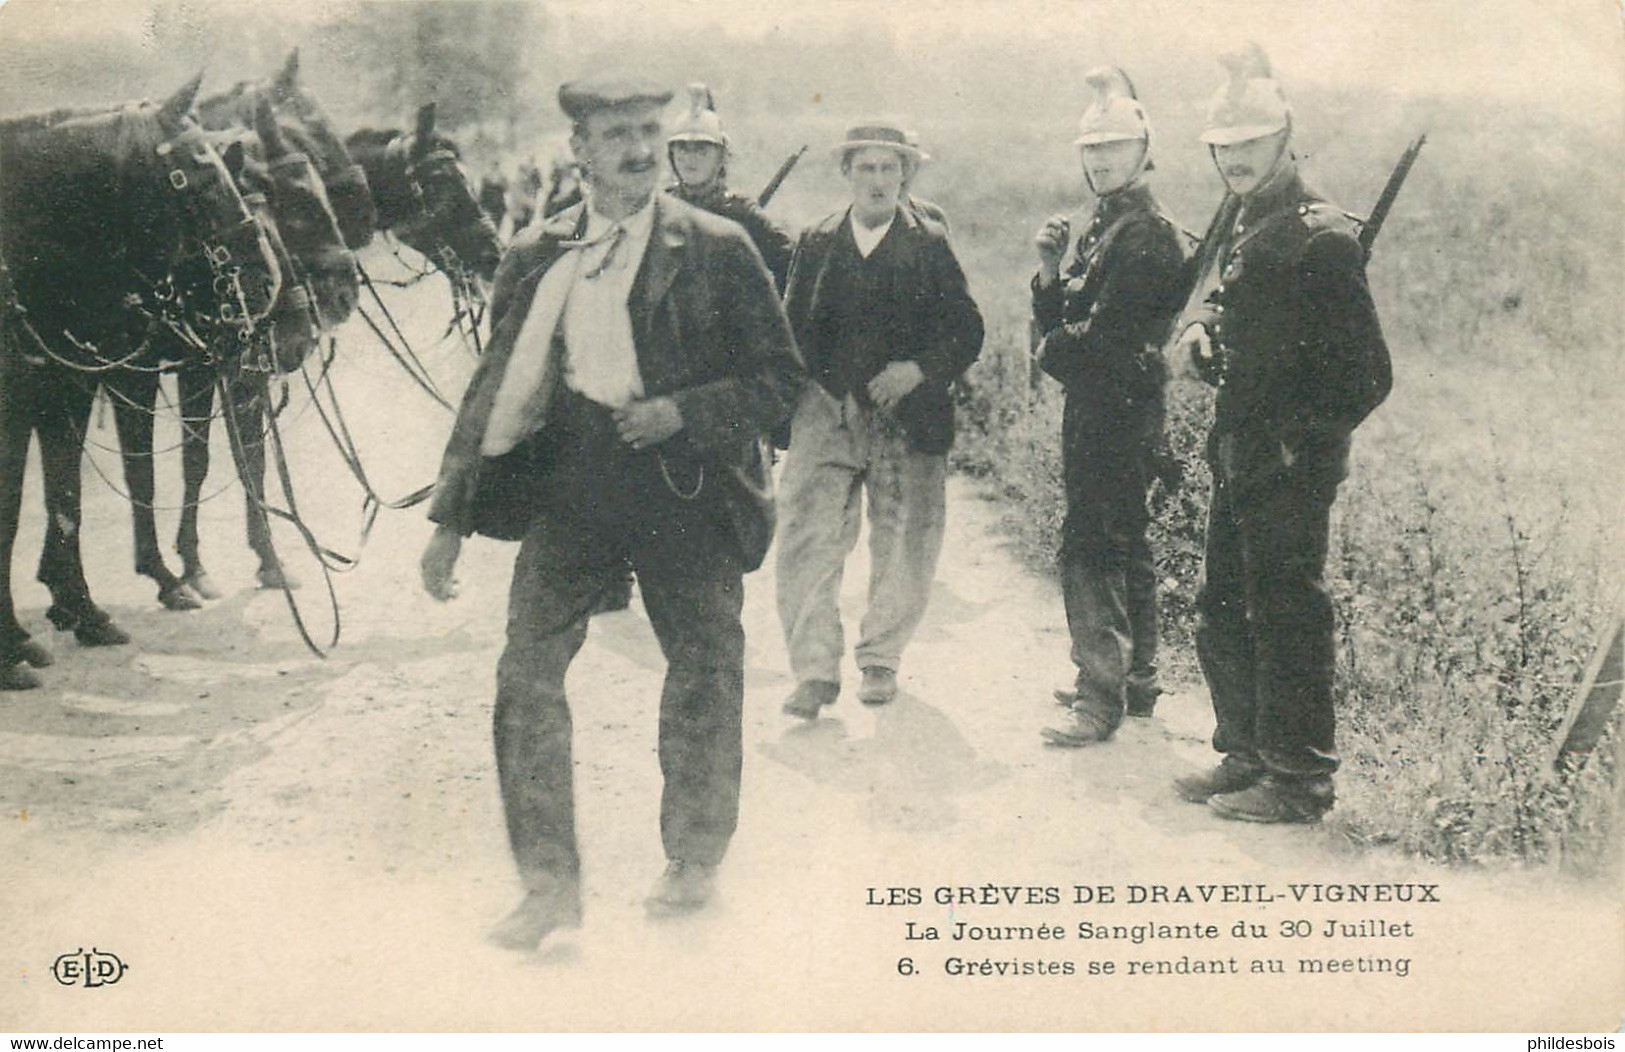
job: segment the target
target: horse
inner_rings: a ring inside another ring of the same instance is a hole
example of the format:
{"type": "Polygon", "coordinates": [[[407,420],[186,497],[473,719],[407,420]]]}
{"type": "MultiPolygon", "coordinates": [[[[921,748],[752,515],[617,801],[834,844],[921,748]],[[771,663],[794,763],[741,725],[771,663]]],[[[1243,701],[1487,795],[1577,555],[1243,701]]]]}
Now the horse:
{"type": "Polygon", "coordinates": [[[130,639],[92,599],[79,553],[81,453],[94,393],[101,376],[147,362],[152,340],[161,332],[195,334],[198,327],[249,336],[268,315],[280,292],[282,272],[271,247],[213,145],[188,114],[201,82],[201,73],[161,104],[132,103],[116,109],[64,110],[0,121],[0,402],[0,689],[26,689],[41,684],[33,669],[51,664],[50,651],[32,639],[16,618],[10,578],[30,434],[38,434],[45,477],[47,529],[39,576],[51,589],[50,621],[88,646],[125,644],[130,639]]]}
{"type": "Polygon", "coordinates": [[[318,100],[301,84],[298,48],[293,49],[274,78],[262,83],[239,81],[226,91],[198,102],[198,115],[205,128],[224,131],[253,126],[259,102],[268,102],[279,121],[280,130],[293,146],[310,157],[322,180],[346,246],[355,251],[368,246],[379,226],[377,209],[364,169],[354,162],[318,100]]]}
{"type": "Polygon", "coordinates": [[[263,509],[264,427],[270,411],[269,375],[298,369],[324,333],[348,318],[357,303],[358,281],[354,257],[346,247],[322,181],[306,153],[290,150],[267,101],[258,102],[253,129],[229,133],[221,150],[243,193],[258,214],[281,261],[285,279],[273,313],[241,353],[216,355],[218,366],[188,358],[183,347],[159,346],[158,353],[165,361],[175,361],[182,428],[183,499],[176,548],[183,564],[179,576],[168,567],[158,545],[154,513],[153,424],[159,386],[159,373],[147,369],[111,373],[105,382],[114,407],[134,528],[135,570],[158,583],[158,601],[169,610],[194,610],[220,594],[203,565],[199,551],[198,508],[210,460],[209,439],[219,386],[235,459],[241,458],[248,543],[260,561],[256,579],[261,587],[280,587],[290,582],[274,548],[263,509]]]}
{"type": "MultiPolygon", "coordinates": [[[[489,282],[501,252],[494,228],[480,210],[467,177],[458,164],[455,144],[434,134],[434,106],[421,110],[414,135],[364,130],[351,137],[363,162],[358,165],[316,99],[301,83],[296,49],[269,82],[242,82],[197,104],[204,127],[225,131],[253,123],[259,106],[270,104],[280,136],[309,157],[326,189],[345,245],[354,250],[368,245],[377,231],[387,230],[442,269],[461,297],[471,285],[467,267],[489,282]]],[[[176,547],[183,563],[182,590],[169,587],[160,575],[160,601],[172,609],[193,609],[197,599],[216,599],[222,594],[203,568],[196,526],[196,504],[209,463],[206,430],[190,423],[183,431],[183,465],[186,495],[176,547]]],[[[261,563],[256,578],[261,587],[298,587],[275,553],[259,499],[264,487],[265,463],[262,444],[247,443],[239,472],[248,500],[247,541],[261,563]]],[[[238,382],[232,389],[244,396],[233,414],[233,427],[244,436],[264,432],[269,385],[238,382]]],[[[207,421],[213,413],[208,391],[182,398],[182,414],[190,421],[207,421]]],[[[135,504],[138,537],[153,535],[151,502],[135,504]]],[[[142,540],[138,544],[138,573],[154,567],[155,545],[142,540]]],[[[327,317],[329,327],[343,318],[327,317]]]]}
{"type": "Polygon", "coordinates": [[[460,162],[460,151],[452,140],[436,132],[436,106],[431,101],[419,108],[410,134],[396,129],[360,129],[346,138],[345,146],[364,170],[378,210],[378,227],[427,258],[456,282],[469,272],[489,283],[500,259],[501,247],[494,225],[480,207],[473,187],[460,162]]]}

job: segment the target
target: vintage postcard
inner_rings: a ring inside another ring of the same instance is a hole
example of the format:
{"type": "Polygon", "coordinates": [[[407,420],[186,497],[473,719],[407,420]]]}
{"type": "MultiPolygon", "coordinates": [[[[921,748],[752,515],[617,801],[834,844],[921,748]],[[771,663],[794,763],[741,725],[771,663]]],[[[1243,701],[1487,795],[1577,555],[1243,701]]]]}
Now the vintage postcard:
{"type": "Polygon", "coordinates": [[[758,4],[737,0],[435,0],[419,2],[9,0],[0,14],[0,779],[0,1029],[19,1036],[310,1031],[1616,1031],[1625,1021],[1620,739],[1625,104],[1620,8],[1603,0],[1048,0],[758,4]]]}

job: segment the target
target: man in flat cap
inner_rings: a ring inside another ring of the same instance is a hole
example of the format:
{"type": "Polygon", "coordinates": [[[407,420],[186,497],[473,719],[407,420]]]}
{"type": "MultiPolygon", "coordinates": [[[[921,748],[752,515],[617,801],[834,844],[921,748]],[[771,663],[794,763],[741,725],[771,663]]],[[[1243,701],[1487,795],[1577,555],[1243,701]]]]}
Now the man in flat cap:
{"type": "Polygon", "coordinates": [[[944,535],[946,458],[955,430],[950,386],[978,358],[983,338],[983,321],[942,225],[906,205],[908,186],[923,156],[901,128],[885,122],[855,126],[835,149],[851,193],[851,205],[812,225],[800,238],[791,265],[785,304],[810,376],[792,423],[781,491],[783,518],[777,562],[778,606],[797,686],[783,708],[788,714],[812,720],[839,695],[844,643],[838,600],[845,559],[857,540],[862,495],[868,497],[871,565],[868,609],[860,625],[855,654],[862,676],[859,700],[880,705],[895,697],[902,652],[923,617],[944,535]]]}
{"type": "Polygon", "coordinates": [[[660,701],[659,755],[664,781],[659,824],[669,865],[645,903],[653,915],[696,909],[710,899],[715,873],[736,826],[740,787],[743,678],[742,575],[760,565],[772,535],[772,507],[760,439],[787,418],[803,376],[788,325],[763,260],[738,226],[656,192],[664,140],[661,111],[671,92],[634,77],[602,76],[561,86],[559,104],[574,123],[571,142],[588,182],[587,200],[530,229],[512,245],[497,273],[491,299],[492,339],[467,389],[438,477],[430,518],[439,524],[421,562],[425,588],[438,599],[456,594],[452,575],[462,537],[475,532],[520,542],[510,594],[506,646],[498,666],[493,739],[510,840],[528,894],[491,936],[500,946],[531,950],[553,929],[579,926],[582,903],[572,781],[571,718],[563,683],[597,601],[631,564],[669,668],[660,701]]]}
{"type": "Polygon", "coordinates": [[[1365,256],[1353,220],[1303,184],[1291,148],[1292,116],[1262,50],[1253,45],[1221,58],[1229,77],[1210,105],[1204,140],[1228,191],[1195,257],[1195,279],[1175,348],[1177,365],[1189,365],[1217,389],[1215,416],[1207,448],[1214,479],[1196,644],[1218,719],[1213,744],[1224,760],[1209,772],[1176,780],[1178,794],[1230,819],[1260,822],[1313,822],[1334,804],[1334,611],[1323,581],[1332,503],[1347,471],[1352,432],[1387,397],[1391,384],[1390,359],[1365,277],[1365,256]]]}
{"type": "Polygon", "coordinates": [[[1084,77],[1094,96],[1081,121],[1077,140],[1084,176],[1097,201],[1089,224],[1077,237],[1069,266],[1061,273],[1071,231],[1064,217],[1051,217],[1036,236],[1040,267],[1032,283],[1033,318],[1043,338],[1038,350],[1039,367],[1063,384],[1062,460],[1066,507],[1058,562],[1076,677],[1072,688],[1056,694],[1070,708],[1065,720],[1042,731],[1049,743],[1080,747],[1110,739],[1125,715],[1150,716],[1158,691],[1155,666],[1157,643],[1156,574],[1148,538],[1147,497],[1163,426],[1165,364],[1159,351],[1182,301],[1185,237],[1162,211],[1145,177],[1151,165],[1149,122],[1125,73],[1114,67],[1100,67],[1084,77]]]}

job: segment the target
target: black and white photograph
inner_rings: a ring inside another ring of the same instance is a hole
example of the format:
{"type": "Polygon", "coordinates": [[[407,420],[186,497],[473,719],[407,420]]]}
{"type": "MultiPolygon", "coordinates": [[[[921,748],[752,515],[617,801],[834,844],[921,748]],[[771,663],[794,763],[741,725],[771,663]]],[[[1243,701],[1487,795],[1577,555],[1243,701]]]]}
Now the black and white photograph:
{"type": "Polygon", "coordinates": [[[0,18],[0,1029],[16,1039],[184,1034],[685,1032],[1616,1033],[1625,1025],[1625,789],[1620,709],[1625,683],[1625,21],[1613,0],[795,0],[8,0],[0,18]]]}

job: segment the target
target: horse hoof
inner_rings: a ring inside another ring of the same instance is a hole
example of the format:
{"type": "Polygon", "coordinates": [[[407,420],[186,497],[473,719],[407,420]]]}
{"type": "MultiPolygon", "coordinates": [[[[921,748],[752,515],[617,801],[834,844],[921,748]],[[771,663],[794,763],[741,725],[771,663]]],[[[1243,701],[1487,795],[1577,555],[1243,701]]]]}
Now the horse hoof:
{"type": "Polygon", "coordinates": [[[35,689],[43,685],[43,680],[31,669],[20,662],[0,669],[0,691],[17,691],[35,689]]]}
{"type": "Polygon", "coordinates": [[[83,646],[94,647],[123,645],[130,642],[130,637],[109,619],[93,621],[83,621],[74,630],[77,641],[83,646]]]}
{"type": "Polygon", "coordinates": [[[38,668],[48,667],[54,663],[54,657],[49,650],[34,640],[30,639],[20,643],[16,649],[16,657],[19,663],[38,668]]]}
{"type": "Polygon", "coordinates": [[[280,566],[261,567],[256,576],[259,587],[263,589],[279,589],[294,590],[300,587],[299,580],[280,566]]]}
{"type": "Polygon", "coordinates": [[[174,611],[191,611],[201,609],[204,604],[203,597],[190,585],[182,580],[174,584],[160,588],[158,597],[161,604],[167,609],[174,611]]]}
{"type": "Polygon", "coordinates": [[[212,579],[206,571],[201,570],[184,575],[182,581],[188,587],[200,598],[206,600],[213,600],[221,598],[223,594],[213,583],[212,579]]]}

